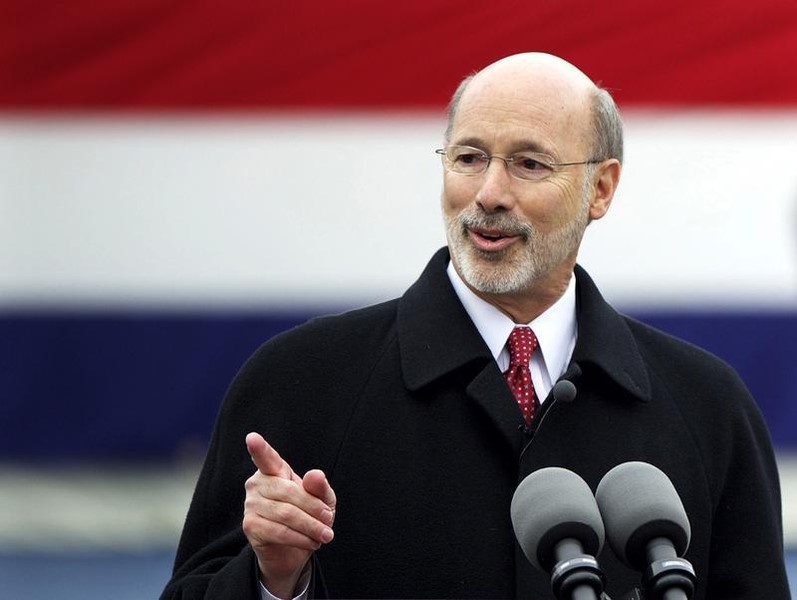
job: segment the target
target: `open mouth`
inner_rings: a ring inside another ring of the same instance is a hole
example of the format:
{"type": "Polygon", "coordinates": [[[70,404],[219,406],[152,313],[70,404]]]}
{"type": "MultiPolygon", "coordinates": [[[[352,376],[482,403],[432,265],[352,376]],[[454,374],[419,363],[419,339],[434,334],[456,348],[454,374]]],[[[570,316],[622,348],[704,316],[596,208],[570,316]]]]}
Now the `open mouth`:
{"type": "Polygon", "coordinates": [[[475,246],[480,249],[486,251],[498,251],[504,249],[519,239],[520,235],[507,233],[499,230],[475,228],[467,230],[470,239],[475,246]]]}

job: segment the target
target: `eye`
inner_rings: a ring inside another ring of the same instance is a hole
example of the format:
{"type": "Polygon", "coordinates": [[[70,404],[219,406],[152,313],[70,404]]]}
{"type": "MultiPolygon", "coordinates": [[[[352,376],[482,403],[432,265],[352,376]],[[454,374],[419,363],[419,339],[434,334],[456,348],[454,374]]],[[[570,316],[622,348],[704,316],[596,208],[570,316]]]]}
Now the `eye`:
{"type": "Polygon", "coordinates": [[[540,157],[525,155],[515,155],[514,160],[515,164],[522,169],[531,171],[550,168],[540,157]]]}
{"type": "Polygon", "coordinates": [[[471,149],[461,149],[455,153],[454,162],[463,166],[475,166],[480,164],[484,159],[484,154],[471,149]]]}
{"type": "Polygon", "coordinates": [[[546,158],[540,155],[534,154],[517,154],[513,156],[512,165],[520,176],[525,176],[531,178],[537,178],[546,175],[551,172],[552,168],[546,158]]]}

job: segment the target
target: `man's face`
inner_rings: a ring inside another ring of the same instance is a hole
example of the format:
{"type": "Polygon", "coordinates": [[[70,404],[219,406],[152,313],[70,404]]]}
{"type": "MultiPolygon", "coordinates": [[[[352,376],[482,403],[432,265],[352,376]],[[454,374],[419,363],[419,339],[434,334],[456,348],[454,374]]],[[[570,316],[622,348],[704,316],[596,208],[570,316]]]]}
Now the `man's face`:
{"type": "MultiPolygon", "coordinates": [[[[466,175],[445,170],[442,203],[448,242],[454,264],[463,279],[475,290],[490,294],[511,294],[529,290],[549,280],[569,279],[580,242],[589,219],[592,188],[585,165],[562,167],[540,182],[515,179],[501,160],[493,158],[484,174],[466,175]]],[[[550,155],[557,162],[572,162],[590,159],[587,138],[589,111],[582,103],[576,104],[556,93],[521,94],[512,86],[483,85],[477,87],[475,80],[463,96],[454,121],[449,144],[473,146],[488,154],[507,157],[515,153],[530,150],[550,155]]]]}

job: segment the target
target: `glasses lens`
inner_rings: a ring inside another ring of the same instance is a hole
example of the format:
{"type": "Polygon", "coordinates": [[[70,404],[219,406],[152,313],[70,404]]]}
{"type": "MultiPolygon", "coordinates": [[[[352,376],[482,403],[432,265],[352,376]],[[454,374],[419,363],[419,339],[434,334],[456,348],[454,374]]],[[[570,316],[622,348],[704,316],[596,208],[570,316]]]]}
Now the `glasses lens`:
{"type": "Polygon", "coordinates": [[[513,155],[511,161],[508,166],[513,175],[519,178],[527,180],[538,180],[545,179],[553,172],[552,161],[548,156],[539,154],[527,152],[522,152],[513,155]]]}
{"type": "Polygon", "coordinates": [[[488,157],[481,151],[477,149],[465,146],[449,146],[446,150],[446,156],[450,169],[456,172],[467,174],[471,174],[480,173],[484,171],[489,161],[488,157]]]}

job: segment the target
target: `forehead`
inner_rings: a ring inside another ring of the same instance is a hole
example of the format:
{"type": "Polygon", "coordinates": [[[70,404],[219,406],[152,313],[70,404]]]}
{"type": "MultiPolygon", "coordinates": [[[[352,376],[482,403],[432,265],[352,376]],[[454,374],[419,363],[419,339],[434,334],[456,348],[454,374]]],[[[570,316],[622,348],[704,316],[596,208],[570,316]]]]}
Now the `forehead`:
{"type": "Polygon", "coordinates": [[[548,77],[515,77],[501,73],[499,77],[475,77],[463,94],[452,123],[451,143],[476,145],[492,152],[512,152],[522,150],[533,150],[546,153],[558,158],[565,156],[570,160],[575,152],[583,152],[588,145],[591,120],[588,94],[563,81],[548,77]]]}

